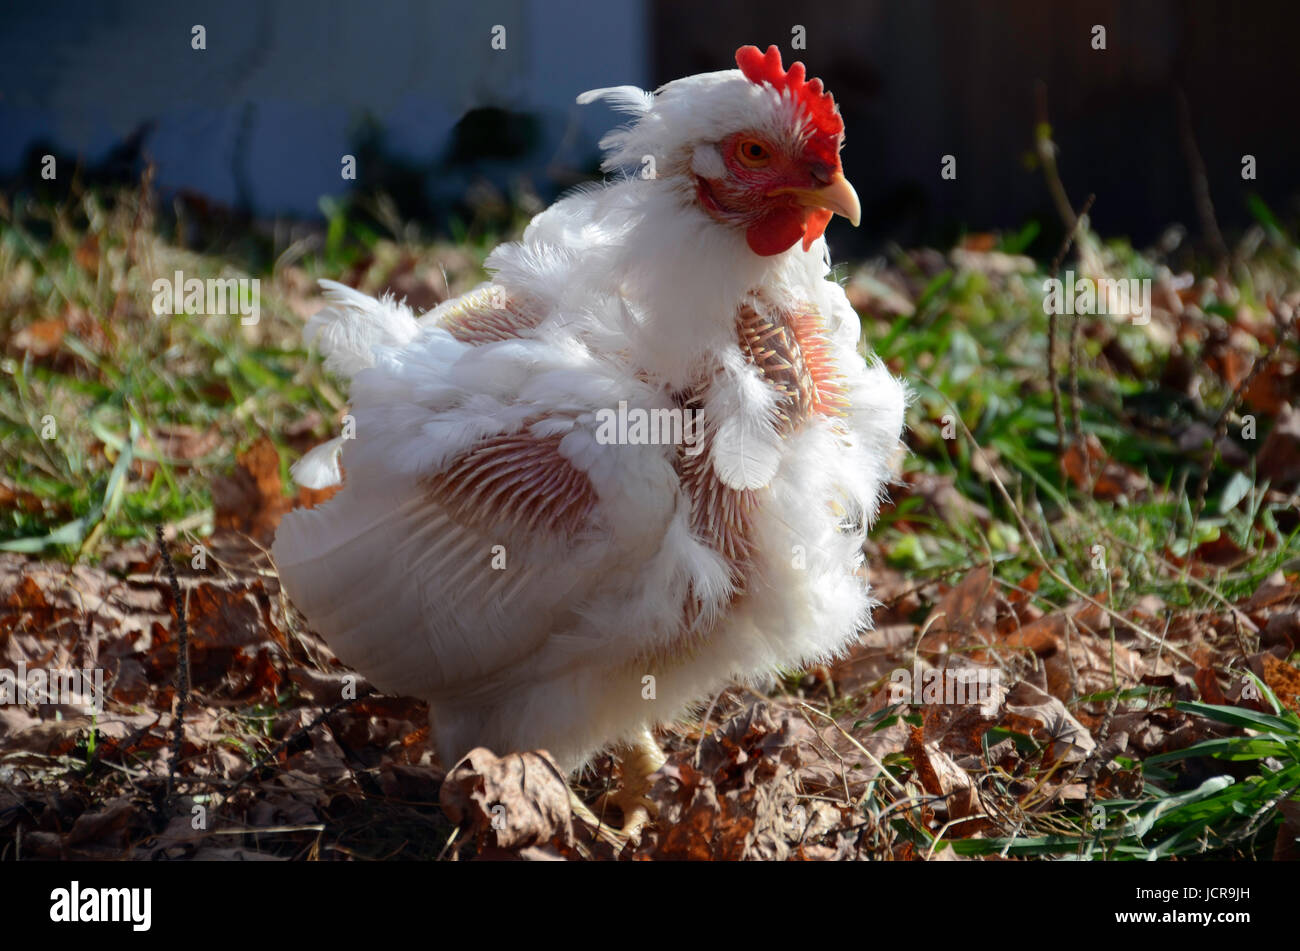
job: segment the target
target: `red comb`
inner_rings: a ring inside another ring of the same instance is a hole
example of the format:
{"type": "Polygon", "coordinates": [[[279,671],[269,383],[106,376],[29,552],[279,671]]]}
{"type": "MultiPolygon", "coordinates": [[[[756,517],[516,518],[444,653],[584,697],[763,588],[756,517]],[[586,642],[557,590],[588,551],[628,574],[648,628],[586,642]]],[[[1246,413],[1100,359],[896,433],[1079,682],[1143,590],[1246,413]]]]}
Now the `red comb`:
{"type": "Polygon", "coordinates": [[[736,62],[745,77],[756,84],[766,83],[781,92],[788,92],[793,99],[802,105],[816,131],[825,136],[834,137],[843,133],[844,125],[838,109],[830,93],[825,91],[820,79],[805,80],[805,66],[800,62],[794,62],[787,72],[783,67],[779,49],[773,44],[764,54],[755,46],[750,45],[739,48],[736,53],[736,62]]]}

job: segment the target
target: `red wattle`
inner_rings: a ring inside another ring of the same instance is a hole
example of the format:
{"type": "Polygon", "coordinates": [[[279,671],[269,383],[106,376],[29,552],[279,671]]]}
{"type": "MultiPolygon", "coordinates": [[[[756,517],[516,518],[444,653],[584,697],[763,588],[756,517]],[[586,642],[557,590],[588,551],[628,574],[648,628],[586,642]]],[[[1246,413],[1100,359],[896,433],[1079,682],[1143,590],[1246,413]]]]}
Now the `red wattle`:
{"type": "Polygon", "coordinates": [[[833,211],[818,208],[808,214],[806,221],[806,227],[803,238],[803,249],[806,253],[810,249],[811,245],[818,237],[822,236],[833,215],[833,211]]]}
{"type": "Polygon", "coordinates": [[[752,251],[761,256],[769,256],[781,253],[789,248],[805,235],[805,221],[807,217],[804,209],[792,206],[771,212],[750,226],[746,231],[747,242],[752,251]]]}

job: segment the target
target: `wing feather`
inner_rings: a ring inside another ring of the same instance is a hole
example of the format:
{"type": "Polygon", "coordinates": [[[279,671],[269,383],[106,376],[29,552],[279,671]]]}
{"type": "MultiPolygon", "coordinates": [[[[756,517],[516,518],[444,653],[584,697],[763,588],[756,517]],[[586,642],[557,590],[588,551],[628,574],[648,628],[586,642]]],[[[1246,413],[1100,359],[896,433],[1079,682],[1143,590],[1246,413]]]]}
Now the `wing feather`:
{"type": "Polygon", "coordinates": [[[485,339],[506,326],[523,327],[517,315],[492,317],[488,292],[422,317],[416,336],[400,346],[379,346],[354,380],[351,394],[356,436],[341,445],[345,488],[325,504],[285,516],[273,549],[285,590],[340,657],[383,690],[435,699],[463,697],[539,675],[527,661],[573,626],[575,612],[609,576],[600,566],[658,548],[673,496],[671,484],[645,482],[646,455],[667,459],[668,447],[607,446],[573,436],[594,432],[594,414],[645,387],[582,349],[529,336],[485,339]],[[637,486],[633,500],[617,496],[624,486],[637,486]]]}

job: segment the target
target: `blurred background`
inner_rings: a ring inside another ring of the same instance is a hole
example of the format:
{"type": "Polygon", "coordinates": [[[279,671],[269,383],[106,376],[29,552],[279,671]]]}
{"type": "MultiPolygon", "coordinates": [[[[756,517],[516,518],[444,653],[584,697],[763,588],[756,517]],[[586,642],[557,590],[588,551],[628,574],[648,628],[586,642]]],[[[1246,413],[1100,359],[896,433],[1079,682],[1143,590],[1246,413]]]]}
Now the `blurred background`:
{"type": "Polygon", "coordinates": [[[159,192],[207,215],[321,220],[325,200],[382,192],[434,236],[452,234],[454,222],[506,204],[548,202],[566,188],[596,176],[596,140],[618,119],[603,106],[577,107],[573,97],[588,88],[628,82],[651,88],[682,75],[730,67],[738,45],[775,43],[824,79],[841,104],[847,124],[846,170],[863,198],[867,228],[832,233],[844,252],[951,240],[969,226],[992,229],[1057,218],[1035,151],[1036,127],[1050,121],[1063,179],[1077,198],[1096,192],[1096,227],[1150,243],[1172,222],[1194,223],[1197,211],[1191,170],[1200,166],[1226,233],[1249,224],[1248,194],[1257,194],[1276,213],[1294,213],[1300,170],[1300,71],[1294,55],[1300,4],[1165,0],[1041,4],[1030,0],[878,0],[800,5],[729,0],[703,5],[683,0],[489,0],[471,5],[443,2],[318,3],[302,0],[171,3],[129,0],[91,4],[54,0],[0,12],[0,187],[40,189],[40,156],[52,154],[90,183],[137,182],[146,161],[154,161],[159,192]],[[355,181],[339,174],[344,153],[358,158],[355,181]],[[1257,180],[1242,181],[1242,156],[1256,158],[1257,180]],[[940,178],[943,155],[956,157],[956,179],[940,178]],[[206,50],[191,48],[194,25],[204,26],[206,50]],[[1096,24],[1105,26],[1105,50],[1093,49],[1096,24]],[[504,27],[504,50],[492,47],[496,26],[504,27]],[[807,49],[790,48],[800,26],[807,49]]]}

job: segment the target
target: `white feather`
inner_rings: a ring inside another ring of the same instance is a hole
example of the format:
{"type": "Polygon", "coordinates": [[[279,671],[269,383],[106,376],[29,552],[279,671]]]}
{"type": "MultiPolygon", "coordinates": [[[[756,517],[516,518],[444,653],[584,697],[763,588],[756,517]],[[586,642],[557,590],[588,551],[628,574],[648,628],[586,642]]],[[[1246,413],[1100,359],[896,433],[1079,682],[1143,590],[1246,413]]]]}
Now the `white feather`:
{"type": "Polygon", "coordinates": [[[315,447],[307,453],[291,467],[291,475],[296,483],[305,487],[318,490],[341,483],[342,477],[338,463],[338,459],[344,440],[342,436],[315,447]]]}
{"type": "Polygon", "coordinates": [[[632,85],[621,85],[590,90],[579,95],[576,102],[582,106],[603,99],[614,109],[627,113],[640,116],[650,111],[654,103],[654,94],[632,85]]]}
{"type": "Polygon", "coordinates": [[[403,304],[397,303],[390,297],[377,300],[337,282],[322,280],[320,284],[330,305],[311,318],[304,333],[305,343],[316,345],[325,357],[327,368],[348,377],[373,364],[375,346],[402,346],[413,337],[418,328],[413,313],[403,304]]]}

